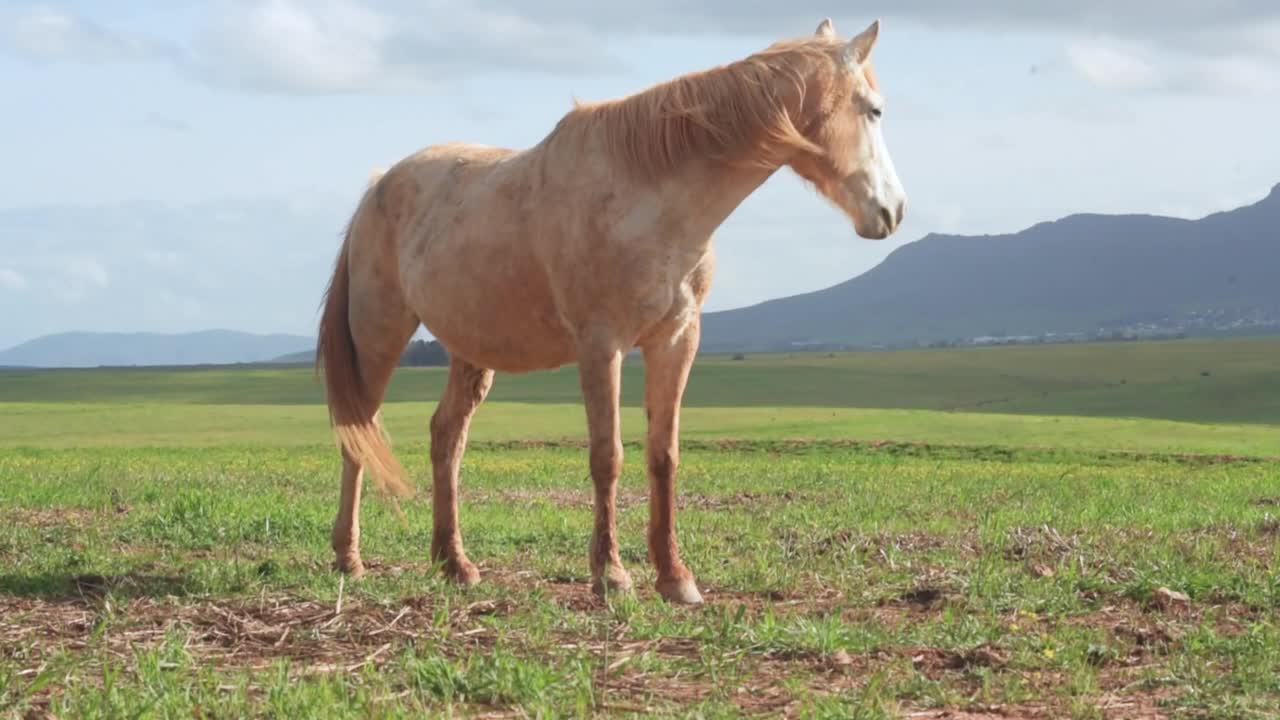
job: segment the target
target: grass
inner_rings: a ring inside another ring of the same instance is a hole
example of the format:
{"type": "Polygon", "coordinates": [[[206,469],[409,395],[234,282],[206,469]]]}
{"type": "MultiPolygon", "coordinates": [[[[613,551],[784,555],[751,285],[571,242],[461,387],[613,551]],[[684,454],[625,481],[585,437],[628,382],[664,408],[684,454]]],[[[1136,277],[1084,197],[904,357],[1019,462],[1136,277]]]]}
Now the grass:
{"type": "MultiPolygon", "coordinates": [[[[329,570],[328,534],[337,500],[337,462],[310,371],[296,369],[65,371],[0,375],[0,716],[145,717],[697,716],[1105,718],[1280,718],[1280,460],[1275,425],[1273,341],[1225,341],[782,357],[710,358],[694,372],[680,480],[679,537],[709,603],[699,608],[673,608],[656,599],[643,541],[648,508],[640,454],[639,367],[630,365],[624,426],[630,443],[618,494],[622,556],[640,589],[602,602],[588,592],[586,553],[592,514],[575,378],[567,372],[501,379],[480,415],[463,465],[462,534],[485,580],[465,592],[442,583],[429,564],[431,498],[425,493],[401,504],[403,518],[377,496],[363,503],[365,580],[349,584],[329,570]]],[[[423,437],[439,371],[401,371],[387,413],[399,453],[421,488],[430,471],[423,437]]]]}
{"type": "MultiPolygon", "coordinates": [[[[1188,453],[1280,457],[1280,434],[1273,426],[1213,424],[1124,418],[1012,415],[911,410],[815,408],[722,408],[690,407],[682,413],[682,436],[687,443],[713,443],[725,438],[762,441],[804,439],[880,441],[1071,450],[1116,450],[1137,453],[1188,453]]],[[[6,403],[0,418],[0,448],[149,447],[188,447],[237,446],[247,449],[325,445],[329,440],[328,419],[323,405],[188,405],[169,403],[6,403]]],[[[586,431],[582,405],[485,402],[475,418],[470,438],[476,443],[502,443],[524,440],[582,440],[586,431]]],[[[397,403],[384,406],[384,417],[398,449],[405,453],[426,453],[426,428],[435,403],[397,403]]],[[[624,438],[634,442],[645,437],[644,417],[640,408],[627,407],[622,416],[624,438]]]]}
{"type": "MultiPolygon", "coordinates": [[[[699,357],[692,372],[685,405],[697,408],[866,408],[1143,418],[1205,423],[1280,424],[1280,338],[1061,345],[914,351],[751,355],[741,362],[715,355],[699,357]]],[[[323,402],[322,389],[310,367],[235,369],[146,369],[27,371],[0,371],[0,402],[150,404],[314,405],[323,402]]],[[[490,400],[498,403],[575,404],[581,400],[576,370],[568,366],[560,370],[497,378],[490,400]]],[[[435,402],[446,376],[442,369],[405,369],[398,370],[388,392],[388,403],[435,402]]],[[[625,364],[622,399],[625,406],[641,407],[643,395],[643,364],[635,357],[625,364]]]]}
{"type": "MultiPolygon", "coordinates": [[[[717,355],[698,359],[685,401],[683,432],[690,440],[798,438],[884,440],[962,445],[1264,456],[1280,456],[1276,425],[1280,423],[1280,338],[830,354],[754,355],[741,362],[717,355]]],[[[252,368],[244,369],[121,369],[0,372],[0,447],[165,446],[305,446],[326,444],[329,437],[320,384],[309,368],[252,368]]],[[[581,438],[586,431],[575,368],[501,378],[476,418],[473,436],[479,442],[581,438]]],[[[403,369],[395,374],[384,413],[399,443],[420,443],[445,375],[441,369],[403,369]]],[[[643,437],[643,365],[633,359],[624,369],[624,431],[631,440],[643,437]]]]}
{"type": "MultiPolygon", "coordinates": [[[[1273,717],[1280,697],[1278,466],[1268,463],[1208,464],[1056,455],[1003,460],[976,453],[935,457],[814,444],[785,451],[754,447],[686,452],[681,479],[680,537],[710,601],[701,609],[671,608],[654,597],[643,544],[645,478],[631,465],[620,482],[622,554],[641,588],[634,596],[599,602],[587,590],[585,556],[591,511],[581,452],[567,448],[479,449],[466,457],[463,536],[486,581],[468,592],[442,585],[425,560],[431,532],[429,499],[406,502],[404,523],[380,500],[365,503],[364,548],[370,577],[349,586],[328,570],[327,534],[335,500],[334,459],[322,448],[254,452],[223,448],[14,451],[1,460],[7,521],[0,529],[0,641],[0,703],[16,713],[47,709],[61,716],[186,715],[397,716],[427,710],[485,714],[517,708],[531,715],[641,714],[726,716],[747,712],[880,717],[935,710],[1001,707],[1014,715],[1097,717],[1109,702],[1193,717],[1273,717]],[[1188,594],[1187,606],[1162,610],[1153,604],[1161,586],[1188,594]]],[[[422,476],[426,461],[411,455],[410,470],[422,476]]]]}

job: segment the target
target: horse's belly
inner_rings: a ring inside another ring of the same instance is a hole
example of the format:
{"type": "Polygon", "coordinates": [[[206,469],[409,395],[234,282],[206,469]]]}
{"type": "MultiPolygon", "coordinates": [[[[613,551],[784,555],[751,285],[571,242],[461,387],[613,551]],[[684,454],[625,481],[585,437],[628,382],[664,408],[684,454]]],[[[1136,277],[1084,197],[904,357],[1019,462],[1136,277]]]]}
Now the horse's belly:
{"type": "Polygon", "coordinates": [[[446,282],[423,288],[415,305],[423,324],[451,353],[475,365],[503,372],[525,372],[560,367],[575,360],[573,339],[558,315],[549,291],[530,282],[486,282],[484,278],[472,277],[470,282],[462,285],[446,282]]]}

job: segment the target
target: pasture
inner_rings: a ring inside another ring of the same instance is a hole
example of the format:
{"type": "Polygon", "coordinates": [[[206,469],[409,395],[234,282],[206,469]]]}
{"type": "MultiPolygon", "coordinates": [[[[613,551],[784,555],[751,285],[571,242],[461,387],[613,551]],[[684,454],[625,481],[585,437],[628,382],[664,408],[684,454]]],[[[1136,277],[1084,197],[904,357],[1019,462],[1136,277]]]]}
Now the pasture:
{"type": "Polygon", "coordinates": [[[704,607],[671,607],[656,598],[646,552],[640,361],[626,363],[623,382],[625,461],[617,503],[622,557],[637,582],[636,594],[599,599],[590,593],[586,551],[592,519],[583,412],[574,370],[499,378],[476,419],[461,475],[461,530],[484,581],[466,591],[442,582],[427,562],[431,519],[425,432],[444,371],[401,368],[393,382],[385,415],[397,449],[420,492],[398,508],[375,494],[365,499],[362,541],[368,576],[346,582],[328,568],[339,468],[317,382],[310,368],[0,371],[0,714],[71,717],[729,716],[1042,718],[1278,717],[1280,685],[1280,340],[1260,339],[892,352],[702,357],[694,366],[684,414],[678,521],[682,550],[705,592],[704,607]]]}

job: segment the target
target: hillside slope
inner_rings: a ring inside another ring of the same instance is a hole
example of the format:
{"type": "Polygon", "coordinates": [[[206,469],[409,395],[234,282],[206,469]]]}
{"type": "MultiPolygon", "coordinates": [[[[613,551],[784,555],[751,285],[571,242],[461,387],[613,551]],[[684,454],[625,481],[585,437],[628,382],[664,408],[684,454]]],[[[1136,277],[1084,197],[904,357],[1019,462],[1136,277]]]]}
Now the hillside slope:
{"type": "Polygon", "coordinates": [[[277,334],[262,335],[226,330],[210,330],[181,334],[72,332],[43,336],[0,352],[0,365],[40,367],[83,367],[106,366],[218,364],[269,361],[287,353],[301,351],[314,345],[314,339],[299,335],[277,334]]]}
{"type": "Polygon", "coordinates": [[[1008,235],[982,236],[931,235],[897,249],[885,261],[865,274],[823,290],[704,316],[703,349],[713,351],[776,349],[811,343],[864,346],[952,341],[990,335],[1090,334],[1120,328],[1160,328],[1191,333],[1280,330],[1280,283],[1274,279],[1280,264],[1280,184],[1259,203],[1192,221],[1145,215],[1074,215],[1008,235]]]}

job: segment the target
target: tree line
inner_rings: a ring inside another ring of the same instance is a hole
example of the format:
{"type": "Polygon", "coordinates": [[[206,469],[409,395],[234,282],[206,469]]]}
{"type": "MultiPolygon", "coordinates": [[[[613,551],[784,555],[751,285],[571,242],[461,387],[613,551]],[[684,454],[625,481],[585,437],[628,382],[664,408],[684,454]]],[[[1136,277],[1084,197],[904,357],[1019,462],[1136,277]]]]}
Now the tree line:
{"type": "Polygon", "coordinates": [[[421,339],[416,339],[410,343],[402,355],[399,364],[401,366],[417,367],[432,366],[446,366],[450,363],[447,352],[439,342],[434,340],[428,341],[421,339]]]}

